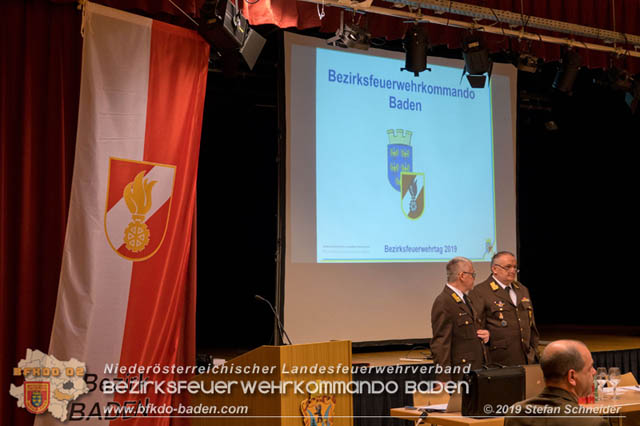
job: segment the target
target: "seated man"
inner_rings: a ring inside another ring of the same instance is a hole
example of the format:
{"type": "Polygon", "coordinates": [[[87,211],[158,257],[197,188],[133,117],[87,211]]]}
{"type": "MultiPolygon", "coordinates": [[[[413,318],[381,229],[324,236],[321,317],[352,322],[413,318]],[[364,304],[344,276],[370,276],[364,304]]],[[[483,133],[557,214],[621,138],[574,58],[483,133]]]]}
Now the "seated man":
{"type": "Polygon", "coordinates": [[[511,407],[508,416],[519,416],[505,418],[505,426],[529,426],[538,425],[553,426],[557,425],[608,426],[609,422],[603,418],[594,416],[589,418],[590,413],[580,409],[577,398],[589,395],[592,391],[593,379],[595,372],[591,355],[588,349],[582,342],[569,340],[559,340],[551,343],[545,348],[541,358],[541,365],[545,382],[545,389],[537,396],[518,403],[511,407]]]}

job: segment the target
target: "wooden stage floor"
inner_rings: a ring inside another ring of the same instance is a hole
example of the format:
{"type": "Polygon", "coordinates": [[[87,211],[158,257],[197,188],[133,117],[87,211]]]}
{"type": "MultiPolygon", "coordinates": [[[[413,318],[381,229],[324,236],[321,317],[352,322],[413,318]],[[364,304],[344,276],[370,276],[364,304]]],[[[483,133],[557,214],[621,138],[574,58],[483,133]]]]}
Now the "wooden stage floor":
{"type": "MultiPolygon", "coordinates": [[[[583,341],[591,352],[612,351],[630,349],[640,349],[640,327],[607,327],[595,326],[591,327],[575,326],[540,326],[540,332],[541,336],[540,345],[542,349],[548,342],[560,339],[573,339],[583,341]]],[[[409,350],[354,353],[351,360],[355,363],[367,363],[373,366],[386,365],[409,364],[423,361],[426,354],[430,354],[430,350],[416,346],[415,349],[409,350]],[[420,359],[420,361],[402,361],[401,358],[413,358],[420,359]]]]}
{"type": "MultiPolygon", "coordinates": [[[[583,341],[592,352],[611,351],[629,349],[640,349],[640,327],[614,327],[592,326],[565,326],[561,325],[547,326],[541,325],[539,329],[541,334],[541,347],[551,341],[559,339],[574,339],[583,341]]],[[[410,364],[416,362],[406,361],[401,361],[400,358],[421,358],[420,362],[424,362],[425,356],[430,355],[430,351],[424,346],[412,345],[403,350],[385,351],[378,351],[356,350],[352,357],[353,363],[368,363],[373,366],[384,365],[410,364]]],[[[212,348],[203,352],[212,357],[225,359],[229,360],[246,352],[251,349],[245,348],[212,348]]]]}

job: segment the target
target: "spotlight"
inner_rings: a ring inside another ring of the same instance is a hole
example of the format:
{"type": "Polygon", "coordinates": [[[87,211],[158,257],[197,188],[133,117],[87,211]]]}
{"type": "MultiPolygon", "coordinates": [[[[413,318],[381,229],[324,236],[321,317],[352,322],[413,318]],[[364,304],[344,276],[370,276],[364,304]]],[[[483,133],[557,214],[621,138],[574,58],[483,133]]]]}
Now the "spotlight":
{"type": "Polygon", "coordinates": [[[419,76],[419,73],[426,70],[431,71],[431,69],[427,67],[427,60],[428,38],[423,28],[416,23],[408,29],[403,42],[403,46],[406,53],[405,60],[405,67],[400,69],[402,71],[406,70],[414,73],[414,76],[419,76]]]}
{"type": "Polygon", "coordinates": [[[200,11],[200,21],[198,30],[203,37],[221,56],[226,58],[239,55],[247,64],[249,68],[253,68],[266,40],[249,26],[248,22],[231,0],[206,0],[202,5],[200,11]]]}
{"type": "Polygon", "coordinates": [[[364,50],[368,50],[370,43],[371,34],[365,29],[360,27],[354,23],[350,24],[344,24],[344,12],[341,11],[340,26],[337,31],[335,36],[327,40],[328,44],[344,48],[354,48],[364,50]]]}
{"type": "Polygon", "coordinates": [[[607,72],[607,76],[610,86],[613,90],[624,91],[631,91],[633,87],[633,79],[628,72],[614,66],[609,68],[607,72]]]}
{"type": "Polygon", "coordinates": [[[487,74],[490,80],[492,66],[492,61],[490,60],[488,51],[485,45],[483,37],[480,34],[471,32],[462,42],[463,56],[465,63],[462,75],[467,74],[467,78],[472,88],[484,88],[487,74]]]}
{"type": "Polygon", "coordinates": [[[581,57],[575,50],[568,50],[562,58],[562,63],[556,74],[552,87],[564,93],[570,93],[572,89],[578,73],[581,63],[581,57]]]}
{"type": "Polygon", "coordinates": [[[539,59],[529,54],[522,54],[518,57],[517,64],[517,68],[522,71],[527,72],[534,73],[538,71],[538,67],[539,59]]]}
{"type": "Polygon", "coordinates": [[[544,122],[544,126],[546,130],[550,132],[554,132],[558,130],[559,128],[558,124],[552,119],[549,119],[544,122]]]}
{"type": "Polygon", "coordinates": [[[636,114],[638,110],[638,105],[640,102],[640,80],[636,77],[633,83],[631,91],[625,94],[625,100],[628,105],[630,109],[632,114],[636,114]]]}

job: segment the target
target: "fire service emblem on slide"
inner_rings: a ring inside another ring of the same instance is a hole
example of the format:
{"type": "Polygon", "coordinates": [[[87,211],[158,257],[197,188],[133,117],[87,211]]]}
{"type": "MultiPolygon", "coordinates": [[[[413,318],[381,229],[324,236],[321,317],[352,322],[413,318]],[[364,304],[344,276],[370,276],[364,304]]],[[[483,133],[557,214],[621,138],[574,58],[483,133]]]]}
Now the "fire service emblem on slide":
{"type": "Polygon", "coordinates": [[[415,220],[421,217],[424,211],[425,203],[425,177],[424,173],[413,172],[413,148],[411,145],[412,131],[400,129],[388,129],[387,133],[389,141],[387,148],[387,158],[388,178],[391,186],[401,194],[401,207],[404,214],[408,219],[415,220]]]}
{"type": "Polygon", "coordinates": [[[175,166],[163,164],[114,158],[110,157],[109,175],[105,213],[105,232],[110,245],[119,255],[129,260],[138,261],[149,259],[157,251],[162,243],[168,226],[175,174],[175,166]]]}
{"type": "Polygon", "coordinates": [[[413,220],[418,219],[423,214],[424,208],[424,194],[425,178],[424,173],[403,173],[401,175],[401,197],[402,209],[406,217],[413,220]]]}

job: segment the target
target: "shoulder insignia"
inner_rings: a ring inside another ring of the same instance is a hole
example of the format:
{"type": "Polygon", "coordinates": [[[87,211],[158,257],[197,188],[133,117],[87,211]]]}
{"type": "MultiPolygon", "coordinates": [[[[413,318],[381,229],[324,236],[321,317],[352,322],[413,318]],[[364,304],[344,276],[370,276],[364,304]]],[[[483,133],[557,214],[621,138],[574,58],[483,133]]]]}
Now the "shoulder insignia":
{"type": "Polygon", "coordinates": [[[454,291],[451,295],[454,300],[458,303],[461,303],[462,301],[462,300],[454,291]]]}
{"type": "Polygon", "coordinates": [[[493,291],[497,291],[499,288],[499,287],[496,283],[492,281],[490,284],[490,286],[493,291]]]}

